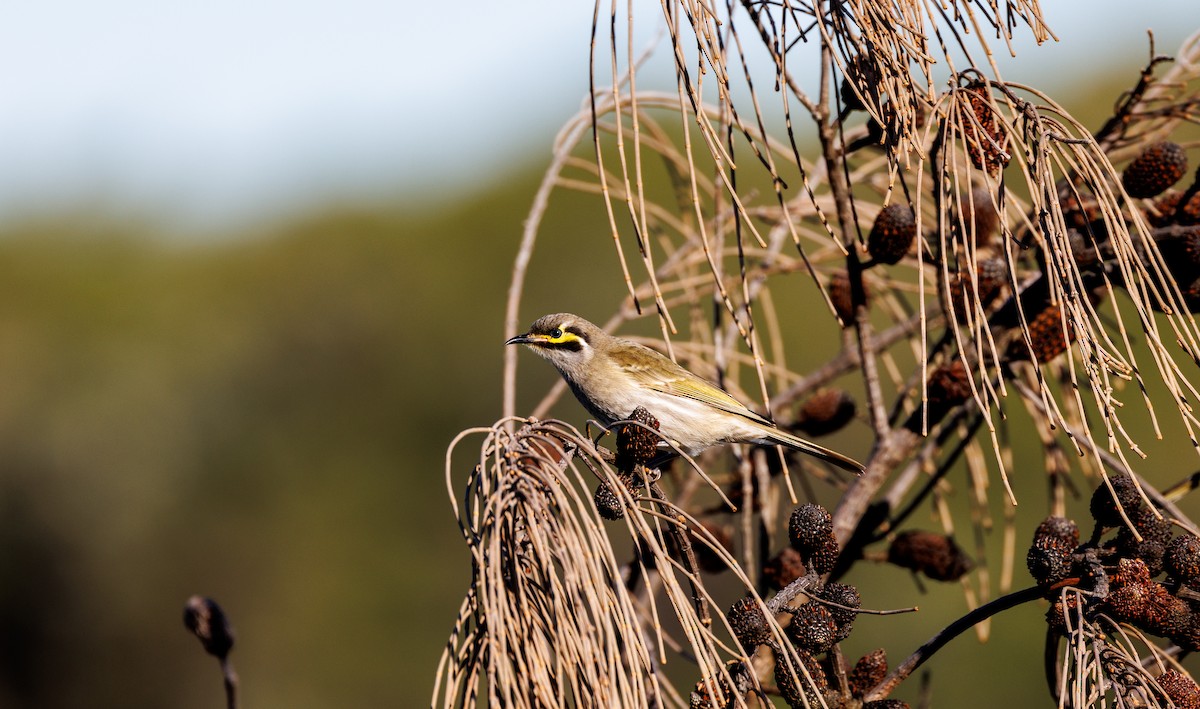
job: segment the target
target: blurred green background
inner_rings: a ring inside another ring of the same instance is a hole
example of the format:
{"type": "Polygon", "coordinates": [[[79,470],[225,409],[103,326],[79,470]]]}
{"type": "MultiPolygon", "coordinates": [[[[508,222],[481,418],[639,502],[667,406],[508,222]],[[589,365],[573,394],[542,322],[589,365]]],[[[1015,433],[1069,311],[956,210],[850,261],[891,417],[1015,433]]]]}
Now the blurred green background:
{"type": "MultiPolygon", "coordinates": [[[[485,136],[494,147],[474,147],[487,169],[421,188],[421,174],[445,168],[423,159],[403,164],[404,179],[309,195],[287,207],[194,229],[167,208],[145,211],[101,196],[71,196],[0,220],[0,707],[217,707],[223,703],[217,666],[181,626],[182,603],[196,592],[222,603],[239,633],[233,656],[247,707],[412,707],[427,704],[436,663],[467,583],[469,566],[442,484],[444,446],[463,428],[490,424],[499,414],[503,300],[521,227],[546,161],[555,123],[541,118],[485,136]]],[[[523,307],[523,320],[560,308],[605,317],[623,295],[601,202],[560,191],[552,200],[523,307]]],[[[1028,643],[1043,610],[1028,606],[995,626],[989,646],[965,637],[931,664],[939,704],[1007,705],[1020,701],[1044,702],[1039,641],[1028,643]],[[961,668],[1003,667],[989,686],[961,668]]],[[[872,567],[849,579],[863,585],[867,606],[921,605],[921,615],[863,619],[848,645],[851,656],[885,644],[897,661],[964,608],[957,587],[921,594],[901,570],[872,567]]],[[[1125,67],[1113,77],[1056,76],[1057,95],[1093,125],[1142,66],[1144,38],[1126,35],[1124,59],[1106,52],[1105,65],[1125,67]]],[[[554,378],[550,369],[522,359],[523,405],[528,407],[554,378]]],[[[562,120],[575,110],[587,80],[580,72],[549,102],[562,120]]],[[[1040,482],[1032,482],[1023,516],[1041,518],[1040,482]]],[[[586,68],[586,34],[576,33],[574,65],[586,68]]],[[[557,411],[578,424],[583,414],[568,401],[557,411]]],[[[576,30],[590,22],[590,9],[577,7],[576,30]]],[[[466,101],[434,111],[470,112],[466,101]]],[[[1032,452],[1015,469],[1038,468],[1032,452]]]]}

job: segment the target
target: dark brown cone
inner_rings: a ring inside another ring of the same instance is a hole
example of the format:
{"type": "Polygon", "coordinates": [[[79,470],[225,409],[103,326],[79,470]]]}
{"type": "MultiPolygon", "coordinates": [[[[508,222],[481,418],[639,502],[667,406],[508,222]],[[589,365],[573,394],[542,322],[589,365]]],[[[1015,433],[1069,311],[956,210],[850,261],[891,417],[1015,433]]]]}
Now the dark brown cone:
{"type": "Polygon", "coordinates": [[[880,648],[861,657],[849,674],[848,683],[851,695],[859,699],[868,691],[873,688],[887,676],[888,668],[886,649],[880,648]]]}
{"type": "Polygon", "coordinates": [[[1034,534],[1035,540],[1039,538],[1054,538],[1074,547],[1078,546],[1080,542],[1080,531],[1078,526],[1074,521],[1067,518],[1056,516],[1050,516],[1040,523],[1034,534]]]}
{"type": "Polygon", "coordinates": [[[770,628],[759,602],[750,595],[735,602],[727,614],[727,620],[732,631],[747,652],[752,653],[757,646],[767,642],[772,638],[770,628]]]}
{"type": "Polygon", "coordinates": [[[811,601],[796,609],[791,624],[786,627],[787,636],[799,647],[813,654],[818,654],[827,651],[837,642],[838,626],[829,610],[819,602],[811,601]]]}
{"type": "Polygon", "coordinates": [[[1179,209],[1179,205],[1183,196],[1182,192],[1168,192],[1157,200],[1154,204],[1154,209],[1146,211],[1147,221],[1155,228],[1177,224],[1186,226],[1200,223],[1200,192],[1191,197],[1184,208],[1179,209]]]}
{"type": "Polygon", "coordinates": [[[1171,540],[1171,525],[1165,518],[1159,518],[1152,509],[1144,507],[1131,513],[1130,518],[1142,537],[1140,543],[1127,527],[1121,526],[1115,541],[1119,553],[1123,556],[1140,558],[1147,566],[1150,576],[1157,576],[1163,569],[1163,554],[1171,540]]]}
{"type": "Polygon", "coordinates": [[[1122,176],[1122,181],[1127,193],[1134,198],[1148,198],[1157,196],[1180,180],[1187,171],[1187,155],[1183,148],[1177,144],[1169,141],[1164,141],[1150,146],[1127,166],[1122,176]]]}
{"type": "Polygon", "coordinates": [[[940,366],[931,373],[927,388],[927,396],[931,407],[935,405],[951,407],[959,405],[969,400],[972,395],[969,378],[964,365],[960,359],[953,362],[940,366]]]}
{"type": "Polygon", "coordinates": [[[852,421],[856,413],[856,405],[854,400],[846,390],[835,388],[822,388],[805,400],[798,412],[793,428],[812,436],[821,436],[830,434],[839,430],[852,421]]]}
{"type": "MultiPolygon", "coordinates": [[[[1064,327],[1059,306],[1051,304],[1035,316],[1029,323],[1030,340],[1032,344],[1032,351],[1038,362],[1048,362],[1066,351],[1069,344],[1068,333],[1064,333],[1064,327]]],[[[1070,330],[1070,322],[1065,327],[1070,330]]],[[[1073,340],[1073,332],[1069,337],[1073,340]]]]}
{"type": "MultiPolygon", "coordinates": [[[[715,706],[724,709],[731,709],[737,705],[735,698],[737,694],[722,674],[717,674],[706,681],[702,680],[696,684],[689,701],[689,709],[711,709],[715,706]]],[[[726,671],[731,677],[735,677],[744,671],[742,662],[734,660],[726,663],[726,671]]]]}
{"type": "Polygon", "coordinates": [[[840,96],[844,109],[848,111],[862,110],[866,107],[859,95],[854,91],[851,82],[857,85],[860,91],[864,92],[872,102],[878,103],[879,71],[875,64],[864,57],[858,56],[850,60],[846,66],[846,75],[843,79],[840,88],[840,96]]]}
{"type": "Polygon", "coordinates": [[[1190,266],[1192,266],[1191,273],[1195,273],[1195,267],[1200,265],[1200,226],[1189,228],[1179,239],[1182,244],[1184,253],[1190,266]]]}
{"type": "MultiPolygon", "coordinates": [[[[1090,194],[1084,194],[1082,202],[1079,195],[1072,193],[1060,195],[1060,205],[1066,226],[1070,229],[1074,229],[1082,232],[1095,231],[1103,226],[1103,214],[1096,199],[1090,194]]],[[[1107,233],[1096,233],[1097,240],[1102,241],[1107,237],[1107,233]]]]}
{"type": "MultiPolygon", "coordinates": [[[[949,363],[941,365],[931,373],[926,386],[927,408],[927,417],[929,426],[934,426],[954,408],[970,400],[972,395],[969,376],[961,359],[957,359],[949,363]]],[[[910,430],[919,433],[922,429],[923,411],[919,408],[910,415],[904,426],[910,430]]]]}
{"type": "Polygon", "coordinates": [[[798,668],[794,669],[795,676],[789,668],[790,660],[785,654],[777,653],[774,673],[776,684],[780,694],[792,709],[805,706],[804,697],[808,700],[809,706],[820,706],[820,696],[828,687],[828,680],[822,668],[812,655],[801,649],[796,650],[808,673],[811,683],[805,679],[804,672],[798,668]]]}
{"type": "Polygon", "coordinates": [[[619,426],[617,441],[617,467],[623,471],[631,471],[637,465],[644,465],[656,455],[658,444],[662,439],[654,433],[659,430],[659,421],[643,407],[638,407],[629,415],[628,420],[643,424],[626,423],[619,426]]]}
{"type": "Polygon", "coordinates": [[[1011,159],[1006,153],[1008,140],[988,101],[988,88],[982,84],[977,83],[966,88],[970,109],[974,116],[974,122],[969,118],[963,118],[963,131],[966,148],[969,157],[976,168],[984,170],[990,175],[996,175],[1011,159]]]}
{"type": "Polygon", "coordinates": [[[1051,630],[1061,635],[1066,635],[1068,627],[1079,628],[1078,607],[1080,600],[1080,595],[1073,593],[1069,593],[1064,596],[1056,597],[1046,614],[1046,621],[1051,630]],[[1067,617],[1069,617],[1069,627],[1067,617]]]}
{"type": "Polygon", "coordinates": [[[1041,588],[1049,587],[1070,577],[1072,566],[1072,555],[1077,545],[1067,543],[1056,537],[1035,537],[1027,555],[1027,569],[1041,588]]]}
{"type": "Polygon", "coordinates": [[[968,309],[973,309],[976,289],[985,312],[1002,290],[1006,282],[1006,265],[1001,258],[979,260],[977,264],[976,273],[976,281],[974,285],[962,274],[951,279],[949,286],[949,294],[954,314],[960,323],[967,320],[968,309]]]}
{"type": "Polygon", "coordinates": [[[1158,684],[1178,709],[1200,709],[1200,686],[1189,676],[1174,669],[1168,669],[1158,676],[1156,680],[1158,684]]]}
{"type": "Polygon", "coordinates": [[[839,626],[851,624],[857,616],[853,609],[861,608],[861,597],[857,589],[852,585],[835,582],[830,582],[814,594],[819,598],[845,607],[827,606],[839,626]]]}
{"type": "MultiPolygon", "coordinates": [[[[722,557],[693,531],[689,531],[693,548],[699,567],[704,571],[715,574],[723,572],[729,569],[722,557]]],[[[728,530],[723,526],[708,521],[700,522],[711,537],[723,548],[732,555],[733,547],[732,538],[728,530]]]]}
{"type": "Polygon", "coordinates": [[[1118,527],[1124,524],[1117,502],[1119,501],[1120,505],[1131,518],[1142,506],[1142,499],[1132,479],[1127,474],[1109,476],[1109,482],[1112,486],[1112,492],[1103,480],[1097,487],[1090,501],[1089,509],[1094,520],[1103,527],[1118,527]]]}
{"type": "Polygon", "coordinates": [[[602,518],[612,521],[623,518],[625,513],[623,501],[614,489],[607,482],[600,482],[595,492],[594,499],[595,507],[602,518]]]}
{"type": "MultiPolygon", "coordinates": [[[[843,327],[851,327],[855,320],[855,315],[852,291],[848,273],[844,269],[833,273],[828,284],[828,293],[836,314],[840,319],[843,327]]],[[[864,296],[868,308],[869,306],[870,293],[864,282],[864,296]]]]}
{"type": "Polygon", "coordinates": [[[798,578],[804,575],[806,570],[799,552],[789,546],[783,548],[780,552],[765,563],[763,569],[764,578],[770,586],[776,589],[782,589],[798,578]]]}
{"type": "Polygon", "coordinates": [[[813,503],[806,503],[795,508],[789,518],[789,539],[793,547],[804,556],[808,556],[819,550],[824,543],[826,538],[832,534],[832,519],[830,514],[823,506],[813,503]]]}
{"type": "Polygon", "coordinates": [[[868,236],[867,247],[869,253],[876,262],[890,265],[898,263],[909,251],[917,236],[917,227],[914,211],[907,204],[893,204],[884,207],[878,215],[868,236]]]}
{"type": "Polygon", "coordinates": [[[895,699],[886,699],[863,703],[863,709],[909,709],[909,704],[903,700],[895,699]]]}
{"type": "Polygon", "coordinates": [[[1183,534],[1170,541],[1165,551],[1164,558],[1164,564],[1167,571],[1173,578],[1195,589],[1200,585],[1200,538],[1190,534],[1183,534]]]}
{"type": "Polygon", "coordinates": [[[1190,611],[1183,601],[1173,596],[1161,585],[1149,579],[1149,571],[1141,559],[1121,559],[1118,563],[1118,572],[1112,576],[1113,583],[1105,603],[1113,617],[1118,620],[1128,622],[1145,631],[1162,636],[1175,636],[1184,631],[1190,619],[1190,611]]]}
{"type": "MultiPolygon", "coordinates": [[[[1065,324],[1069,333],[1063,331],[1064,326],[1059,307],[1054,304],[1048,304],[1028,321],[1030,341],[1032,345],[1032,352],[1038,363],[1043,364],[1062,354],[1067,350],[1070,341],[1074,341],[1074,333],[1069,321],[1065,324]]],[[[1030,360],[1030,350],[1022,337],[1012,341],[1007,353],[1007,358],[1011,361],[1030,360]]]]}
{"type": "Polygon", "coordinates": [[[958,546],[950,536],[919,530],[910,530],[898,534],[893,540],[888,551],[888,561],[895,565],[922,573],[930,579],[940,581],[952,581],[964,576],[973,566],[973,562],[958,546]]]}
{"type": "Polygon", "coordinates": [[[1093,244],[1092,239],[1084,232],[1073,228],[1067,234],[1072,258],[1080,269],[1087,269],[1099,263],[1100,259],[1099,255],[1093,244]]]}
{"type": "Polygon", "coordinates": [[[1168,634],[1169,639],[1183,649],[1189,652],[1195,652],[1200,651],[1200,617],[1193,612],[1180,626],[1176,631],[1168,634]]]}
{"type": "Polygon", "coordinates": [[[840,549],[836,539],[831,532],[825,538],[820,548],[813,553],[811,560],[811,567],[814,572],[818,574],[826,574],[832,571],[835,566],[840,553],[840,549]]]}
{"type": "Polygon", "coordinates": [[[1196,278],[1189,284],[1185,287],[1181,289],[1185,304],[1189,311],[1193,313],[1200,313],[1200,278],[1196,278]]]}
{"type": "Polygon", "coordinates": [[[960,210],[962,218],[962,222],[970,232],[966,235],[969,239],[973,233],[975,246],[984,247],[990,245],[999,231],[1000,223],[1000,216],[992,202],[991,194],[987,189],[979,187],[972,190],[968,198],[965,194],[960,200],[960,210]]]}

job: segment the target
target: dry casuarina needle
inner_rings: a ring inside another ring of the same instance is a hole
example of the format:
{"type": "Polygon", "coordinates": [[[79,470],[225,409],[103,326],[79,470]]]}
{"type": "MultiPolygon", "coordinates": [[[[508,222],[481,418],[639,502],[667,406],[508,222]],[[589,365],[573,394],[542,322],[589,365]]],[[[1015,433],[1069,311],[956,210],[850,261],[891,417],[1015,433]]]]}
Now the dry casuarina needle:
{"type": "Polygon", "coordinates": [[[472,561],[472,579],[439,670],[434,705],[752,707],[886,702],[931,656],[1028,601],[1045,600],[1046,692],[1063,707],[1184,705],[1196,692],[1173,656],[1200,648],[1195,525],[1177,505],[1198,486],[1184,469],[1145,459],[1151,439],[1170,436],[1188,456],[1200,438],[1200,327],[1200,149],[1188,128],[1200,122],[1200,33],[1166,57],[1154,45],[1100,125],[1085,126],[1042,89],[1005,80],[991,58],[1021,35],[1040,43],[1054,37],[1035,1],[814,3],[661,1],[662,41],[649,49],[630,45],[640,13],[616,0],[592,7],[591,83],[581,112],[563,127],[525,225],[506,306],[505,338],[538,313],[561,310],[567,303],[525,303],[524,281],[550,267],[536,247],[547,239],[568,250],[579,234],[543,233],[545,215],[563,189],[591,197],[615,260],[609,312],[583,314],[609,332],[631,336],[723,388],[758,414],[865,462],[861,478],[785,450],[745,445],[718,447],[689,458],[653,432],[674,410],[627,412],[633,421],[601,433],[571,401],[553,410],[579,426],[545,419],[570,388],[559,382],[518,416],[519,353],[505,350],[503,417],[495,426],[465,432],[448,457],[447,483],[472,561]],[[852,664],[841,652],[863,607],[890,607],[887,589],[854,585],[857,564],[887,559],[899,583],[957,582],[964,590],[960,619],[895,648],[852,664]],[[1036,529],[1013,510],[1018,500],[1046,517],[1036,529]],[[467,436],[481,439],[477,456],[462,454],[467,436]]]}

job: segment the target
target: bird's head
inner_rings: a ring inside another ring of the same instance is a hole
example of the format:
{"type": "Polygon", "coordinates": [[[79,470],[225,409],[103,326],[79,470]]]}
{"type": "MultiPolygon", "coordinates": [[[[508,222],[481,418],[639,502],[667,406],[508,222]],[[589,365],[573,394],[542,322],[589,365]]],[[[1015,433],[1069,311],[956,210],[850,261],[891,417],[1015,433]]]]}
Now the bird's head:
{"type": "Polygon", "coordinates": [[[527,332],[507,340],[505,345],[526,344],[536,353],[552,363],[565,374],[574,372],[588,364],[598,348],[604,345],[607,335],[599,328],[581,317],[568,313],[558,313],[544,316],[535,321],[527,332]]]}

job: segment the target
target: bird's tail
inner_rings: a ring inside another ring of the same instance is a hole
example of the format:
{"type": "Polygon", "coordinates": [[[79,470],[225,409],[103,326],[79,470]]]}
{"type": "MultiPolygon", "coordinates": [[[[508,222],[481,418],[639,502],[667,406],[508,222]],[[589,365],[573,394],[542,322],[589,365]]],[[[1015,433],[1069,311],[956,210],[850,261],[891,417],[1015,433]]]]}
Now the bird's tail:
{"type": "Polygon", "coordinates": [[[816,444],[777,428],[765,429],[763,442],[771,444],[779,444],[818,458],[860,476],[866,470],[862,464],[842,454],[816,444]]]}

